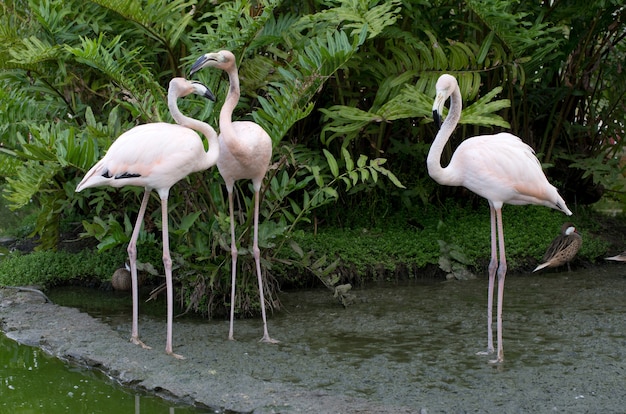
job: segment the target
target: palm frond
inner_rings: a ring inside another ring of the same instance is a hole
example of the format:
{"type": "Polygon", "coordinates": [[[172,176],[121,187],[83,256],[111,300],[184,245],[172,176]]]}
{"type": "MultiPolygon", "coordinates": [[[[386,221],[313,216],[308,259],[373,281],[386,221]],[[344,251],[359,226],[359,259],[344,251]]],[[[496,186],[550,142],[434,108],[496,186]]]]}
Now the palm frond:
{"type": "Polygon", "coordinates": [[[32,70],[37,70],[38,66],[43,62],[58,59],[63,52],[62,46],[50,44],[48,41],[32,36],[24,39],[14,47],[8,50],[11,59],[7,62],[1,62],[0,64],[3,69],[9,69],[16,68],[32,70]]]}
{"type": "MultiPolygon", "coordinates": [[[[541,66],[546,57],[558,54],[563,40],[561,36],[554,36],[560,29],[543,22],[539,19],[533,22],[529,21],[529,14],[525,12],[513,12],[514,3],[504,0],[471,0],[466,3],[480,18],[489,29],[493,31],[503,44],[512,52],[517,64],[523,64],[525,72],[532,73],[541,66]]],[[[512,69],[518,72],[519,68],[512,65],[512,69]]]]}
{"type": "Polygon", "coordinates": [[[193,15],[194,7],[196,2],[188,0],[167,0],[143,2],[139,1],[117,0],[94,0],[92,2],[117,13],[127,20],[135,23],[148,35],[158,41],[165,47],[169,49],[173,47],[181,38],[188,26],[193,20],[193,15]]]}
{"type": "Polygon", "coordinates": [[[368,33],[368,38],[376,38],[386,27],[394,25],[399,17],[401,2],[398,0],[387,1],[373,0],[342,0],[334,2],[337,6],[306,17],[301,23],[315,22],[317,25],[321,22],[340,28],[349,32],[351,36],[358,36],[363,27],[367,27],[368,33]]]}
{"type": "Polygon", "coordinates": [[[103,33],[97,39],[81,38],[81,43],[79,47],[66,46],[66,50],[74,56],[77,61],[97,70],[107,77],[122,90],[123,97],[121,102],[127,102],[147,120],[160,119],[160,114],[153,114],[154,103],[154,97],[158,97],[160,101],[164,101],[164,91],[156,81],[154,81],[147,67],[142,62],[140,49],[129,50],[125,48],[121,37],[117,36],[112,39],[106,39],[103,33]]]}
{"type": "Polygon", "coordinates": [[[275,143],[279,142],[295,122],[305,117],[312,111],[314,104],[314,98],[328,78],[348,62],[364,41],[367,32],[364,27],[359,36],[350,40],[344,31],[328,33],[323,37],[314,38],[294,59],[296,63],[287,68],[278,68],[282,80],[273,82],[267,98],[259,98],[262,108],[253,113],[254,118],[270,135],[275,143]]]}

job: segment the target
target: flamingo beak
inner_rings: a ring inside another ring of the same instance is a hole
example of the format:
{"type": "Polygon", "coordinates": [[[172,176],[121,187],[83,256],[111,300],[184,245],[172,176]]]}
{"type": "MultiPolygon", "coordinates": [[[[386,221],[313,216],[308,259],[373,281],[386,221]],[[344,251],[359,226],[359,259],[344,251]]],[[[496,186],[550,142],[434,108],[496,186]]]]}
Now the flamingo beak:
{"type": "Polygon", "coordinates": [[[191,77],[192,75],[204,67],[207,61],[208,61],[207,54],[200,56],[194,63],[191,68],[189,76],[191,77]]]}
{"type": "Polygon", "coordinates": [[[438,111],[434,110],[433,111],[433,119],[438,129],[440,129],[442,122],[441,123],[441,118],[438,111]]]}
{"type": "Polygon", "coordinates": [[[194,86],[194,93],[198,95],[202,96],[214,102],[216,101],[216,98],[214,94],[210,89],[210,88],[200,82],[196,81],[191,81],[191,82],[194,86]]]}
{"type": "Polygon", "coordinates": [[[446,98],[443,93],[438,91],[432,108],[433,114],[433,119],[438,129],[441,127],[442,123],[441,115],[446,98]]]}
{"type": "Polygon", "coordinates": [[[205,86],[206,90],[205,90],[204,94],[200,95],[214,102],[216,101],[216,98],[214,94],[209,88],[205,86]]]}
{"type": "Polygon", "coordinates": [[[206,66],[210,65],[212,61],[216,63],[221,61],[219,53],[208,53],[201,56],[195,61],[190,70],[190,77],[197,72],[206,66]]]}
{"type": "Polygon", "coordinates": [[[563,204],[562,206],[560,202],[556,202],[556,205],[560,211],[564,212],[566,215],[571,216],[573,213],[565,206],[563,204]]]}

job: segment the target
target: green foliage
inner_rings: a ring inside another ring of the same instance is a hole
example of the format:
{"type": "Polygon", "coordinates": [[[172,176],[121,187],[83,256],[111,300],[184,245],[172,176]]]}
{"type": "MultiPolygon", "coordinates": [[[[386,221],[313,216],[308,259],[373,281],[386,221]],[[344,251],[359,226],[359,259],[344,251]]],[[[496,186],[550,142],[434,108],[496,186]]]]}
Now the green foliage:
{"type": "MultiPolygon", "coordinates": [[[[360,283],[401,278],[421,278],[426,274],[433,275],[428,266],[436,266],[445,273],[457,278],[469,277],[467,269],[480,278],[486,275],[490,257],[490,230],[489,209],[486,202],[477,208],[448,202],[442,209],[426,208],[416,211],[411,220],[412,225],[407,226],[404,217],[394,217],[368,227],[345,229],[326,227],[320,228],[317,233],[300,231],[294,234],[294,239],[303,250],[315,251],[318,258],[324,258],[325,263],[337,260],[332,271],[341,276],[335,283],[360,283]]],[[[509,273],[529,273],[537,265],[553,238],[557,236],[563,223],[571,219],[556,211],[539,206],[506,206],[503,210],[507,260],[509,273]]],[[[583,236],[583,246],[577,256],[580,260],[593,263],[599,261],[606,255],[609,243],[603,236],[599,226],[598,213],[587,209],[579,209],[574,225],[583,236]]]]}
{"type": "MultiPolygon", "coordinates": [[[[493,41],[493,34],[502,42],[502,46],[512,54],[508,57],[514,64],[508,66],[510,79],[525,85],[526,73],[534,74],[545,69],[543,63],[548,56],[552,58],[560,53],[560,49],[564,40],[559,35],[560,28],[553,26],[549,23],[541,20],[533,20],[533,11],[518,10],[514,3],[495,0],[472,0],[467,3],[472,12],[477,14],[482,22],[491,30],[489,42],[493,41]]],[[[485,48],[482,53],[487,53],[485,48]]]]}
{"type": "Polygon", "coordinates": [[[410,276],[415,277],[418,269],[437,262],[439,255],[438,247],[432,244],[432,232],[428,230],[421,231],[410,228],[399,228],[394,226],[383,229],[379,228],[369,229],[343,229],[323,228],[319,233],[301,232],[296,233],[294,237],[304,251],[310,250],[316,252],[317,257],[326,257],[327,262],[340,259],[340,265],[344,274],[344,281],[358,281],[362,279],[377,280],[386,279],[401,267],[408,267],[412,272],[410,276]]]}
{"type": "Polygon", "coordinates": [[[186,30],[193,20],[193,15],[192,8],[195,2],[186,0],[153,1],[149,2],[132,2],[121,0],[107,0],[103,1],[95,0],[93,2],[99,5],[115,12],[121,16],[128,22],[132,22],[141,27],[142,31],[147,34],[171,54],[171,51],[178,46],[185,34],[186,30]]]}
{"type": "MultiPolygon", "coordinates": [[[[101,250],[124,251],[139,204],[141,189],[90,189],[76,195],[74,187],[86,170],[99,159],[116,137],[136,124],[171,119],[165,100],[165,86],[201,54],[226,48],[237,55],[242,94],[234,119],[251,119],[263,126],[273,138],[275,156],[262,190],[260,243],[263,248],[263,267],[268,279],[285,263],[311,273],[331,287],[338,283],[336,259],[300,244],[295,236],[311,226],[364,227],[393,217],[403,229],[421,210],[454,212],[444,203],[435,203],[446,191],[428,177],[424,161],[436,128],[430,123],[435,80],[445,71],[457,76],[464,102],[461,124],[451,146],[466,137],[510,128],[535,148],[570,206],[581,199],[585,183],[600,184],[619,195],[626,186],[618,172],[623,148],[626,75],[621,68],[625,51],[624,8],[620,1],[586,2],[432,1],[414,2],[371,0],[284,2],[279,0],[204,2],[181,0],[62,2],[31,0],[3,2],[0,14],[0,179],[4,182],[3,196],[13,208],[36,208],[33,231],[44,250],[56,247],[62,220],[70,214],[81,218],[87,235],[98,238],[101,250]]],[[[170,193],[171,241],[187,304],[195,309],[223,307],[230,285],[228,202],[216,169],[181,180],[170,193]]],[[[436,229],[440,218],[444,224],[433,237],[442,244],[399,246],[415,257],[414,266],[436,262],[444,255],[477,267],[485,246],[460,240],[453,222],[440,216],[423,229],[436,229]]],[[[256,309],[251,245],[252,199],[248,181],[237,183],[237,243],[240,247],[242,315],[256,309]]],[[[146,247],[159,239],[161,216],[157,197],[152,197],[141,237],[146,247]]],[[[180,100],[182,112],[216,125],[218,117],[213,105],[190,98],[180,100]]],[[[219,109],[230,87],[222,73],[202,71],[197,76],[217,94],[219,109]]],[[[463,228],[474,240],[483,239],[486,221],[482,215],[475,228],[463,228]]],[[[514,248],[538,257],[537,244],[511,243],[514,248]]]]}
{"type": "Polygon", "coordinates": [[[74,56],[77,62],[87,65],[95,69],[122,90],[123,98],[119,103],[126,106],[131,112],[134,117],[138,117],[148,120],[160,120],[159,115],[152,113],[154,95],[164,100],[164,94],[156,81],[145,66],[142,50],[140,48],[129,50],[123,47],[121,35],[107,41],[102,33],[97,39],[80,38],[81,42],[79,47],[67,47],[68,52],[74,56]],[[130,106],[124,102],[131,102],[130,106]],[[153,92],[147,95],[146,91],[153,92]]]}
{"type": "Polygon", "coordinates": [[[79,280],[90,280],[94,278],[102,280],[110,280],[114,270],[122,266],[126,258],[123,251],[114,251],[97,254],[89,250],[85,250],[79,253],[58,252],[50,251],[41,251],[23,255],[13,254],[0,261],[0,285],[19,286],[36,285],[46,288],[79,280]]]}
{"type": "Polygon", "coordinates": [[[303,18],[302,22],[334,26],[343,28],[345,30],[350,30],[352,35],[355,36],[363,32],[363,28],[367,27],[369,33],[367,38],[374,38],[381,34],[385,28],[394,24],[398,20],[401,9],[399,0],[386,1],[382,2],[378,0],[370,1],[357,0],[339,1],[335,0],[328,3],[335,6],[321,11],[320,12],[303,18]]]}
{"type": "Polygon", "coordinates": [[[364,28],[359,35],[351,43],[344,31],[329,33],[324,37],[315,38],[313,42],[305,47],[301,54],[297,56],[298,65],[287,68],[278,68],[282,78],[280,82],[270,83],[274,88],[269,91],[270,100],[263,97],[258,97],[262,108],[255,112],[254,119],[276,140],[282,139],[293,124],[310,114],[314,106],[313,98],[326,81],[350,59],[357,51],[359,46],[364,40],[367,32],[364,28]],[[276,122],[276,120],[284,120],[284,122],[276,122]]]}

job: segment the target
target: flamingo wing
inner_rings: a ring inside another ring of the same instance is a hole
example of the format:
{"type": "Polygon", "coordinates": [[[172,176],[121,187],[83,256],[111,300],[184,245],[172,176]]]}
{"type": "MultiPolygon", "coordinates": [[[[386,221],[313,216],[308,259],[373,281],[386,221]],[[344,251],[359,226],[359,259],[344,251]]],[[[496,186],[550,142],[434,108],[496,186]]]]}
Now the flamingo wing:
{"type": "Polygon", "coordinates": [[[121,187],[127,185],[132,185],[151,188],[169,188],[178,181],[195,170],[195,160],[199,154],[204,154],[204,148],[201,139],[195,131],[178,125],[163,123],[152,123],[137,126],[122,134],[111,146],[104,157],[91,168],[77,187],[77,192],[87,188],[107,185],[113,187],[121,187]]]}
{"type": "Polygon", "coordinates": [[[491,201],[511,204],[540,204],[553,206],[560,198],[555,187],[549,183],[533,150],[518,137],[508,133],[502,133],[494,135],[472,137],[463,142],[456,150],[450,163],[450,170],[457,171],[457,176],[460,184],[481,196],[491,201]]]}

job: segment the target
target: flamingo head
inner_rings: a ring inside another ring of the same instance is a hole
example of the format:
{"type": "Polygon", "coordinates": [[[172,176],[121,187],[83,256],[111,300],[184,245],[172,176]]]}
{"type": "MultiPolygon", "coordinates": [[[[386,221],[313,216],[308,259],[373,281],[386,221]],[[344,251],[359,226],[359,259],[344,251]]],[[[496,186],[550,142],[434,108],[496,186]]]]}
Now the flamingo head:
{"type": "Polygon", "coordinates": [[[234,54],[227,50],[220,50],[222,51],[211,53],[207,53],[199,57],[194,63],[191,68],[190,72],[190,76],[197,72],[201,69],[207,66],[218,68],[223,70],[227,70],[236,64],[236,60],[234,54]]]}
{"type": "Polygon", "coordinates": [[[181,77],[171,79],[169,86],[169,93],[174,94],[174,97],[177,98],[184,97],[192,93],[206,98],[214,102],[217,99],[213,93],[208,87],[201,83],[196,81],[191,81],[181,77]]]}
{"type": "Polygon", "coordinates": [[[458,88],[458,84],[455,78],[451,75],[447,74],[442,74],[439,78],[436,84],[436,96],[434,101],[432,110],[433,112],[433,118],[438,128],[440,128],[442,123],[442,114],[445,102],[450,96],[453,92],[455,88],[458,88]]]}

